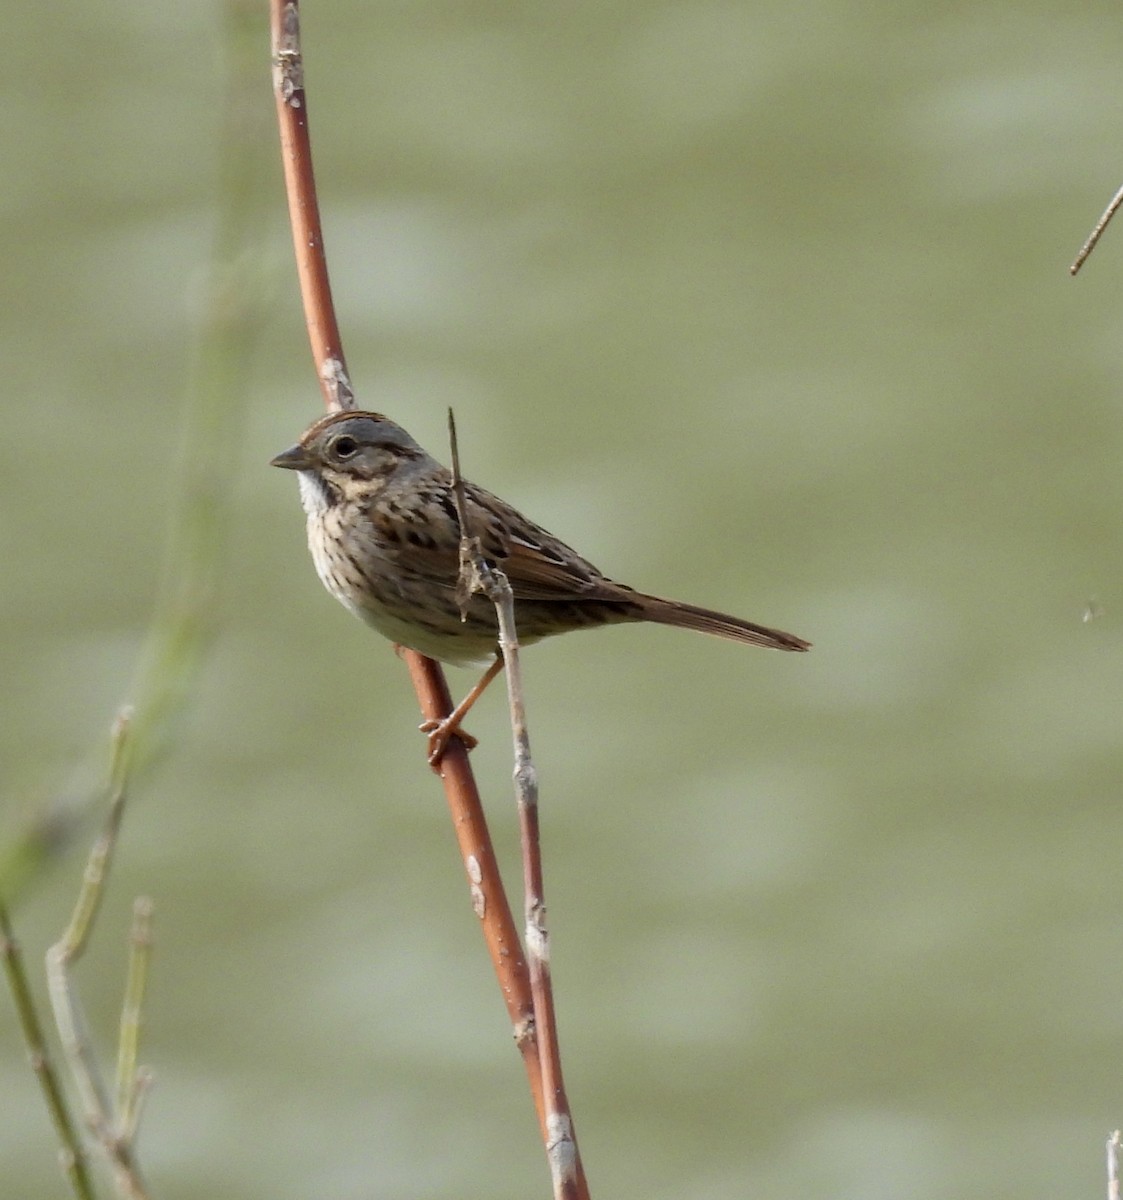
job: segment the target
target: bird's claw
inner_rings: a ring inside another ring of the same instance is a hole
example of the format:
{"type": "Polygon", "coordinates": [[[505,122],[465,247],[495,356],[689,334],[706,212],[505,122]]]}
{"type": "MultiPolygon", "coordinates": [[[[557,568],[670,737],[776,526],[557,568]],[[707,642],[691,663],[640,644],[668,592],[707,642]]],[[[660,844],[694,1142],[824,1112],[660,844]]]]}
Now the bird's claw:
{"type": "Polygon", "coordinates": [[[448,718],[441,720],[428,720],[420,724],[419,729],[428,736],[429,749],[428,760],[431,766],[438,767],[447,747],[449,740],[454,736],[462,742],[466,750],[470,751],[477,746],[478,740],[461,728],[458,721],[448,718]]]}

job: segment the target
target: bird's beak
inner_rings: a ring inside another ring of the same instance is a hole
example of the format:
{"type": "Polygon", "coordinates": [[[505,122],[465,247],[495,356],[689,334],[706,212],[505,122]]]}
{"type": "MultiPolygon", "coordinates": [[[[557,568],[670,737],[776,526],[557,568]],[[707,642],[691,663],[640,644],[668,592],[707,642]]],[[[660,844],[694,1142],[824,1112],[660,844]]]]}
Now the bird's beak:
{"type": "Polygon", "coordinates": [[[294,470],[306,470],[311,468],[312,464],[307,452],[299,443],[287,449],[270,460],[270,465],[277,467],[294,470]]]}

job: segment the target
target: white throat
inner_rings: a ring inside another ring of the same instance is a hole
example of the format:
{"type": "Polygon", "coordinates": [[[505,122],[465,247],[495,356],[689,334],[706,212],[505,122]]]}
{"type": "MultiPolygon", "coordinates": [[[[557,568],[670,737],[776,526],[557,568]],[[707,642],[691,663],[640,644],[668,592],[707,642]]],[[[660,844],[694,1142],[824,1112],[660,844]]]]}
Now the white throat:
{"type": "Polygon", "coordinates": [[[319,475],[315,471],[301,471],[297,472],[301,502],[306,513],[310,518],[322,516],[329,506],[329,499],[327,491],[319,475]]]}

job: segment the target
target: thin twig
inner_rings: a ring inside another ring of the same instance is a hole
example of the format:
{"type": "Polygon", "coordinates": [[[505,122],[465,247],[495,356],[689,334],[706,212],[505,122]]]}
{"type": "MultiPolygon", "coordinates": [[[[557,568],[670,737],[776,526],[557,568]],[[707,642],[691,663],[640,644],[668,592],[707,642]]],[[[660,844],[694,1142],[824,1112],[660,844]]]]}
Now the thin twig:
{"type": "Polygon", "coordinates": [[[142,1018],[152,951],[152,922],[154,906],[150,897],[138,897],[134,902],[127,979],[119,1029],[117,1075],[117,1123],[122,1137],[129,1142],[134,1142],[138,1131],[142,1104],[152,1078],[151,1073],[137,1066],[142,1025],[142,1018]]]}
{"type": "Polygon", "coordinates": [[[475,591],[485,594],[495,606],[506,678],[514,751],[514,777],[523,865],[525,930],[524,937],[539,1048],[545,1104],[546,1147],[555,1197],[560,1200],[587,1196],[587,1186],[579,1156],[572,1117],[564,1087],[552,985],[539,826],[537,773],[531,756],[522,682],[513,593],[506,575],[483,555],[479,538],[473,533],[460,466],[455,420],[451,407],[448,414],[454,498],[460,529],[460,573],[456,589],[463,611],[475,591]]]}
{"type": "MultiPolygon", "coordinates": [[[[247,102],[249,40],[246,32],[252,26],[254,96],[260,84],[260,53],[255,18],[246,6],[227,2],[221,12],[228,26],[227,53],[240,59],[227,70],[225,95],[220,105],[222,132],[218,150],[221,199],[186,410],[187,422],[164,575],[133,693],[137,698],[126,747],[116,732],[108,848],[102,835],[87,873],[105,875],[121,810],[115,799],[129,770],[133,779],[166,748],[171,722],[182,713],[214,627],[215,595],[221,577],[224,515],[238,459],[240,406],[230,400],[243,395],[253,336],[261,322],[252,302],[259,296],[263,256],[253,248],[261,227],[253,210],[256,149],[261,146],[256,103],[247,102]]],[[[0,855],[0,887],[9,904],[50,858],[88,828],[90,811],[105,804],[107,790],[97,770],[83,766],[62,797],[53,801],[0,855]]],[[[65,1105],[65,1095],[49,1059],[27,987],[17,1005],[26,1038],[38,1030],[30,1055],[63,1146],[60,1158],[77,1195],[92,1197],[87,1159],[65,1105]]],[[[119,1194],[133,1198],[145,1195],[134,1164],[120,1164],[135,1154],[135,1131],[152,1075],[141,1067],[135,1073],[129,1113],[124,1124],[108,1115],[98,1122],[113,1164],[119,1194]]],[[[71,930],[77,953],[88,938],[97,910],[101,884],[90,889],[87,879],[71,930]]],[[[63,1013],[75,1041],[90,1046],[76,997],[72,995],[73,1010],[63,1013]]],[[[7,966],[23,971],[4,914],[0,943],[7,966]]],[[[65,965],[56,954],[51,968],[65,976],[65,965]]],[[[86,1090],[99,1091],[100,1076],[86,1090]]]]}
{"type": "Polygon", "coordinates": [[[1121,1130],[1115,1130],[1109,1135],[1106,1145],[1107,1173],[1107,1200],[1120,1200],[1119,1169],[1119,1157],[1121,1145],[1121,1130]]]}
{"type": "Polygon", "coordinates": [[[1123,186],[1115,194],[1069,268],[1071,275],[1076,275],[1092,252],[1118,209],[1123,205],[1123,186]]]}
{"type": "Polygon", "coordinates": [[[537,772],[531,756],[525,712],[513,598],[508,580],[498,569],[492,573],[497,586],[490,594],[498,615],[500,644],[504,657],[514,750],[514,777],[523,861],[525,930],[524,943],[527,956],[542,1069],[547,1121],[547,1152],[556,1198],[575,1198],[589,1195],[580,1158],[572,1116],[563,1081],[550,963],[549,938],[544,892],[539,823],[537,772]]]}
{"type": "Polygon", "coordinates": [[[480,569],[483,562],[481,544],[470,528],[464,482],[460,470],[458,440],[453,409],[449,407],[447,414],[451,459],[453,498],[460,530],[459,549],[459,567],[455,589],[455,594],[462,620],[466,618],[472,596],[478,591],[486,591],[480,569]]]}
{"type": "MultiPolygon", "coordinates": [[[[111,808],[104,827],[91,849],[74,912],[61,938],[46,952],[48,988],[62,1047],[84,1110],[86,1122],[109,1159],[119,1193],[130,1200],[146,1200],[147,1194],[136,1159],[135,1143],[126,1134],[112,1107],[91,1042],[83,1009],[69,973],[70,966],[82,955],[91,935],[104,892],[124,809],[129,758],[129,730],[127,714],[122,713],[115,726],[113,760],[110,775],[112,786],[111,808]]],[[[136,1103],[130,1104],[134,1128],[136,1103]]]]}
{"type": "Polygon", "coordinates": [[[60,1163],[75,1195],[81,1200],[94,1200],[94,1192],[86,1155],[48,1051],[20,950],[11,926],[6,906],[0,897],[0,952],[31,1064],[40,1084],[47,1106],[61,1143],[60,1163]]]}
{"type": "Polygon", "coordinates": [[[90,1041],[83,1011],[68,977],[68,967],[81,956],[85,949],[101,902],[105,877],[112,858],[124,806],[124,793],[120,792],[114,798],[106,823],[90,851],[77,901],[69,923],[61,938],[48,951],[46,956],[48,985],[63,1050],[68,1060],[88,1122],[100,1140],[107,1142],[112,1139],[111,1105],[90,1041]]]}

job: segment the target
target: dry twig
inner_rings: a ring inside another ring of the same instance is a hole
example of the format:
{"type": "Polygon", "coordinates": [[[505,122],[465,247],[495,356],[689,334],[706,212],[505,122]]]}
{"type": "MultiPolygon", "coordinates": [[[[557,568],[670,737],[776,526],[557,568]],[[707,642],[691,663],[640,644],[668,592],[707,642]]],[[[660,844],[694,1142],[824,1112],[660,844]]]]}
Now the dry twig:
{"type": "Polygon", "coordinates": [[[463,609],[472,593],[483,593],[495,605],[499,629],[499,643],[505,669],[514,751],[514,779],[519,820],[524,882],[524,944],[529,968],[535,1027],[539,1044],[545,1112],[546,1147],[556,1199],[588,1195],[570,1109],[564,1086],[551,977],[538,810],[538,781],[530,750],[512,589],[505,574],[483,556],[480,540],[473,532],[465,499],[454,416],[451,407],[448,414],[454,497],[460,529],[460,574],[457,587],[463,609]]]}
{"type": "Polygon", "coordinates": [[[41,1086],[47,1106],[61,1143],[60,1164],[76,1196],[81,1200],[94,1200],[94,1192],[86,1155],[47,1047],[24,965],[4,901],[0,897],[0,950],[30,1061],[41,1086]]]}
{"type": "Polygon", "coordinates": [[[1115,214],[1123,204],[1123,186],[1115,194],[1069,268],[1071,275],[1076,275],[1092,252],[1115,214]]]}
{"type": "MultiPolygon", "coordinates": [[[[61,938],[46,952],[48,987],[61,1044],[77,1090],[87,1124],[110,1163],[119,1195],[130,1200],[148,1200],[136,1157],[136,1137],[142,1100],[151,1082],[151,1074],[135,1067],[136,1048],[148,963],[147,916],[143,948],[134,930],[118,1067],[130,1073],[117,1081],[121,1104],[115,1108],[109,1097],[87,1028],[85,1015],[69,970],[87,947],[101,903],[124,809],[129,755],[127,714],[121,714],[115,727],[113,764],[111,770],[111,808],[104,828],[92,847],[72,917],[61,938]]],[[[150,902],[143,902],[150,917],[150,902]]]]}
{"type": "MultiPolygon", "coordinates": [[[[223,8],[230,62],[219,112],[222,133],[217,149],[220,201],[186,411],[187,425],[177,486],[172,490],[173,514],[164,576],[132,694],[137,698],[129,719],[117,721],[109,789],[110,818],[87,863],[86,877],[70,928],[50,953],[48,969],[57,1022],[78,1062],[77,1085],[86,1100],[98,1100],[97,1116],[88,1119],[112,1163],[118,1194],[138,1199],[146,1193],[135,1164],[137,1132],[152,1076],[137,1060],[150,948],[151,902],[142,898],[135,903],[124,1008],[121,1015],[115,1103],[111,1102],[86,1035],[85,1022],[68,970],[90,936],[121,815],[126,774],[132,784],[165,750],[175,719],[182,713],[215,626],[215,598],[221,575],[224,518],[237,465],[239,406],[230,399],[244,394],[249,352],[261,319],[252,302],[259,293],[262,255],[254,250],[256,231],[252,184],[260,141],[256,103],[246,102],[250,78],[260,87],[260,57],[256,21],[244,4],[227,3],[223,8]],[[251,24],[253,69],[249,69],[251,24]]],[[[77,1122],[70,1117],[63,1088],[52,1065],[6,912],[0,904],[0,945],[30,1056],[63,1147],[59,1156],[76,1196],[93,1199],[88,1160],[77,1122]]],[[[86,828],[88,811],[105,803],[107,787],[85,783],[95,771],[82,767],[65,798],[54,801],[0,857],[0,887],[9,903],[52,857],[86,828]]]]}
{"type": "Polygon", "coordinates": [[[1121,1130],[1115,1130],[1109,1135],[1106,1145],[1107,1173],[1107,1200],[1120,1200],[1119,1169],[1119,1156],[1121,1145],[1121,1130]]]}

